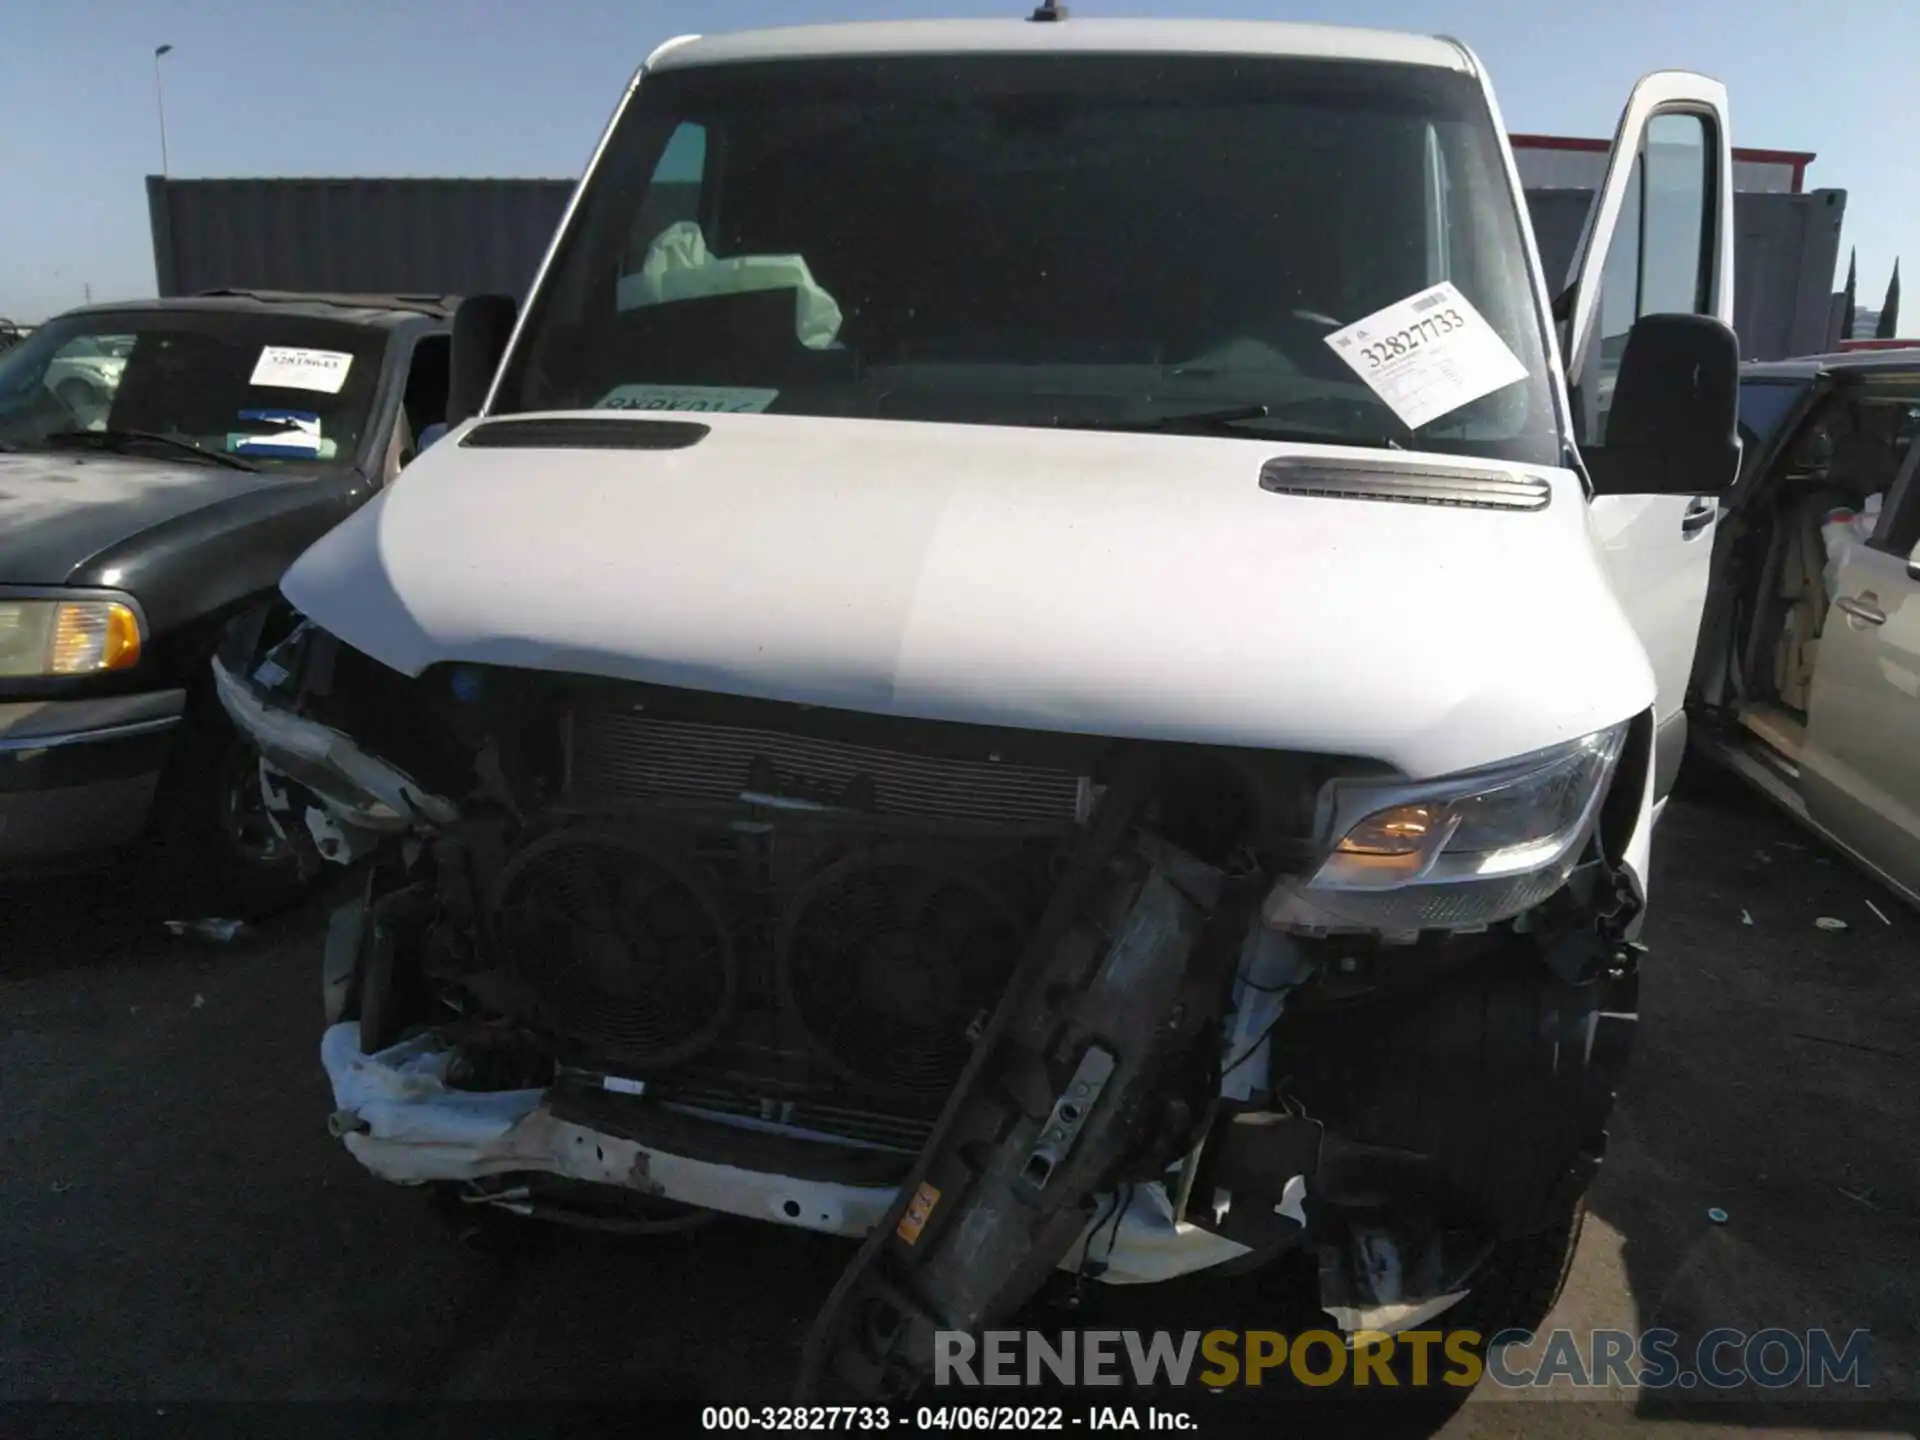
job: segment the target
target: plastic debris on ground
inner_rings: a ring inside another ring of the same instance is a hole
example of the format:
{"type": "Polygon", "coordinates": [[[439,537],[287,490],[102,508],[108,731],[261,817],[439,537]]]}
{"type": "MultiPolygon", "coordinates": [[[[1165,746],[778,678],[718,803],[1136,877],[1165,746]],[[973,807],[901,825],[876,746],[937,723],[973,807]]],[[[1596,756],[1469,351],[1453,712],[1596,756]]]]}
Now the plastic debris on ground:
{"type": "Polygon", "coordinates": [[[1887,915],[1883,912],[1870,900],[1865,900],[1864,903],[1867,909],[1884,925],[1890,926],[1891,922],[1887,915]]]}
{"type": "Polygon", "coordinates": [[[1710,1207],[1707,1212],[1708,1219],[1715,1225],[1725,1225],[1728,1221],[1729,1217],[1726,1211],[1718,1207],[1710,1207]]]}
{"type": "Polygon", "coordinates": [[[1815,923],[1818,928],[1832,932],[1842,932],[1850,928],[1847,922],[1837,917],[1827,916],[1821,916],[1816,919],[1815,923]]]}
{"type": "Polygon", "coordinates": [[[1746,926],[1751,926],[1755,923],[1749,911],[1743,908],[1741,914],[1742,924],[1746,926]]]}
{"type": "Polygon", "coordinates": [[[168,931],[176,936],[189,937],[223,943],[232,941],[246,930],[245,922],[237,919],[215,918],[206,918],[192,921],[170,920],[164,922],[168,931]]]}

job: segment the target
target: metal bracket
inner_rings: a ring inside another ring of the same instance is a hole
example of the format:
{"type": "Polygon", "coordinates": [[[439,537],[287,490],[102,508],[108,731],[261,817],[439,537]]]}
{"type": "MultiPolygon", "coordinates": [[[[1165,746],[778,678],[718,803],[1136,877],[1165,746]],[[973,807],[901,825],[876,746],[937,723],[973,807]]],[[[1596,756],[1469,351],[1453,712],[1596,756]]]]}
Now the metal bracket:
{"type": "Polygon", "coordinates": [[[1033,1147],[1021,1172],[1022,1178],[1037,1190],[1043,1189],[1072,1147],[1115,1070],[1115,1056],[1110,1052],[1094,1044],[1085,1052],[1068,1086],[1057,1098],[1039,1142],[1033,1147]]]}

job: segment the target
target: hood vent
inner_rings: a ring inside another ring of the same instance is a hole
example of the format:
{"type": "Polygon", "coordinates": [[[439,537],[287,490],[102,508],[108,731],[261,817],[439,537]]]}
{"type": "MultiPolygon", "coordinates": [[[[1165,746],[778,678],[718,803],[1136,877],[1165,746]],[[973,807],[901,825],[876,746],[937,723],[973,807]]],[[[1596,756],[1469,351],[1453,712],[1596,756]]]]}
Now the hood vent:
{"type": "Polygon", "coordinates": [[[690,447],[711,432],[709,426],[695,422],[616,418],[561,418],[500,419],[478,425],[459,441],[463,447],[484,448],[668,450],[690,447]]]}
{"type": "Polygon", "coordinates": [[[1484,509],[1535,511],[1546,508],[1551,500],[1551,484],[1540,476],[1515,476],[1502,471],[1427,465],[1403,466],[1378,458],[1345,460],[1289,457],[1268,461],[1261,470],[1260,487],[1270,492],[1321,498],[1369,500],[1484,509]]]}

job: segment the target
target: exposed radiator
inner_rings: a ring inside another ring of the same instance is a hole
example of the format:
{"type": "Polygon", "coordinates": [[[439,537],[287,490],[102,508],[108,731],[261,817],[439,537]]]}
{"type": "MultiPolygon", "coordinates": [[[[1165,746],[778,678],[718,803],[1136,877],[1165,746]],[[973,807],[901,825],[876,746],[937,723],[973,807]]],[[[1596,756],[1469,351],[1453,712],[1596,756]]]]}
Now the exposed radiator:
{"type": "Polygon", "coordinates": [[[967,820],[999,824],[1069,824],[1085,812],[1085,784],[1069,772],[1006,763],[933,757],[778,732],[668,719],[630,711],[586,710],[574,716],[571,784],[580,796],[625,799],[664,797],[728,803],[749,795],[793,802],[838,803],[883,815],[967,820]]]}
{"type": "Polygon", "coordinates": [[[864,1146],[907,1154],[917,1153],[931,1136],[935,1122],[933,1116],[888,1114],[882,1111],[816,1102],[786,1102],[757,1100],[740,1091],[719,1086],[698,1087],[682,1084],[664,1088],[659,1097],[665,1102],[712,1114],[729,1115],[775,1127],[796,1129],[843,1138],[864,1146]]]}

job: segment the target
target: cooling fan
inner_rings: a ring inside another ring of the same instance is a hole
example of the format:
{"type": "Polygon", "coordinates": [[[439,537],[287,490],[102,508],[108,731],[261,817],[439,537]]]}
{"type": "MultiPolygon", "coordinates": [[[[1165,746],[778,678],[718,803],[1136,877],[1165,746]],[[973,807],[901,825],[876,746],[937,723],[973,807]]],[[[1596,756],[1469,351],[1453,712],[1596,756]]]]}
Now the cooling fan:
{"type": "Polygon", "coordinates": [[[923,861],[900,850],[857,853],[825,868],[799,890],[787,910],[778,943],[777,968],[784,995],[820,1057],[846,1078],[895,1091],[936,1094],[952,1088],[971,1051],[970,1025],[996,1005],[1017,961],[1024,929],[1014,910],[987,880],[971,871],[923,861]]]}
{"type": "Polygon", "coordinates": [[[739,983],[735,950],[712,886],[699,871],[629,836],[586,830],[560,830],[533,842],[507,862],[492,889],[492,925],[496,944],[539,996],[539,1022],[556,1038],[599,1060],[655,1069],[685,1061],[709,1046],[728,1022],[739,983]]]}

